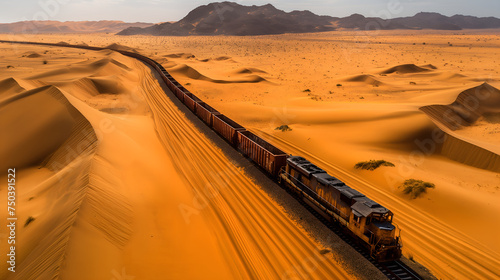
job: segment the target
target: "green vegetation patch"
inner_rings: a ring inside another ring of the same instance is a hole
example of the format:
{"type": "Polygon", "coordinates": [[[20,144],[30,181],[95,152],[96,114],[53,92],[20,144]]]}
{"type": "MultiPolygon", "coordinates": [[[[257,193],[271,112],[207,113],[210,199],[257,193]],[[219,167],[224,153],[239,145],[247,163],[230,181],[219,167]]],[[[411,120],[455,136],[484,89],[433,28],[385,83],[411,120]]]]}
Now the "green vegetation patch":
{"type": "Polygon", "coordinates": [[[435,184],[429,182],[425,182],[421,180],[411,179],[407,179],[409,180],[404,181],[402,185],[399,186],[400,189],[402,189],[404,194],[408,194],[414,199],[418,198],[419,197],[427,192],[427,189],[434,188],[435,188],[435,184]]]}
{"type": "Polygon", "coordinates": [[[385,166],[392,167],[396,166],[392,163],[384,160],[369,160],[371,161],[359,162],[353,166],[357,169],[363,169],[372,171],[376,169],[381,166],[385,166]]]}

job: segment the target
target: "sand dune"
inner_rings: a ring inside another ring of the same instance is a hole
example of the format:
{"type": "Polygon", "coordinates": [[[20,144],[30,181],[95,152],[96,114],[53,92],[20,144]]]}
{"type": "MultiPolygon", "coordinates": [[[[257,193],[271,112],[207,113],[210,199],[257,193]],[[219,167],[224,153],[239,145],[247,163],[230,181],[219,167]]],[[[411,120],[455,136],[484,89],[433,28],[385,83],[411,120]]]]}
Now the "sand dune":
{"type": "Polygon", "coordinates": [[[75,117],[78,113],[70,108],[68,102],[64,100],[64,96],[57,88],[50,86],[43,87],[17,93],[6,98],[2,98],[0,105],[2,108],[0,117],[2,130],[11,132],[16,134],[3,140],[1,147],[0,156],[6,159],[12,159],[13,162],[2,161],[2,172],[6,172],[7,168],[12,164],[20,168],[27,167],[33,164],[39,163],[57,149],[69,136],[72,129],[75,125],[79,116],[75,117]],[[23,114],[24,110],[29,110],[33,114],[23,114]],[[20,124],[29,124],[29,126],[20,126],[20,124]],[[35,143],[33,139],[37,139],[35,143]]]}
{"type": "Polygon", "coordinates": [[[486,114],[500,114],[500,90],[497,89],[486,83],[462,92],[458,95],[456,101],[449,105],[433,105],[421,107],[420,110],[426,113],[435,120],[452,130],[456,130],[472,124],[486,114]]]}
{"type": "Polygon", "coordinates": [[[31,52],[23,56],[30,58],[37,58],[43,56],[35,52],[31,52]]]}
{"type": "Polygon", "coordinates": [[[25,88],[22,87],[16,79],[11,77],[0,81],[0,87],[2,90],[2,94],[0,97],[0,102],[2,102],[6,99],[21,92],[25,91],[25,88]]]}
{"type": "Polygon", "coordinates": [[[353,82],[358,82],[365,83],[369,85],[375,86],[379,86],[384,84],[371,75],[358,75],[344,79],[344,81],[353,82]]]}
{"type": "Polygon", "coordinates": [[[472,143],[462,138],[447,134],[441,150],[441,154],[453,160],[472,166],[500,173],[500,155],[497,150],[492,151],[482,147],[480,145],[472,143]]]}
{"type": "Polygon", "coordinates": [[[260,73],[267,74],[267,72],[257,68],[248,67],[250,68],[241,68],[234,71],[234,73],[239,74],[247,74],[260,73]]]}
{"type": "MultiPolygon", "coordinates": [[[[500,150],[497,145],[485,144],[462,137],[459,130],[472,125],[487,115],[500,115],[500,91],[489,84],[485,83],[481,85],[461,92],[457,97],[456,101],[449,105],[432,105],[419,108],[428,115],[433,121],[442,126],[447,135],[445,140],[441,149],[441,153],[451,159],[473,166],[489,170],[496,172],[500,172],[500,150]],[[457,130],[457,134],[452,132],[457,130]]],[[[480,135],[476,135],[475,140],[482,140],[480,135]]]]}
{"type": "Polygon", "coordinates": [[[437,67],[431,64],[425,64],[427,65],[423,65],[420,67],[429,69],[433,70],[437,69],[437,67]]]}
{"type": "Polygon", "coordinates": [[[179,58],[186,59],[195,58],[195,56],[193,54],[189,53],[174,53],[176,54],[171,54],[163,55],[163,57],[172,58],[179,58]]]}
{"type": "Polygon", "coordinates": [[[400,65],[389,68],[379,73],[383,74],[402,73],[400,74],[415,73],[430,71],[430,69],[425,69],[427,68],[417,66],[414,64],[402,64],[404,65],[400,65]]]}
{"type": "Polygon", "coordinates": [[[457,83],[462,82],[467,82],[468,78],[467,76],[461,74],[455,73],[446,73],[444,72],[435,77],[437,79],[446,82],[452,82],[457,83]]]}
{"type": "Polygon", "coordinates": [[[198,80],[206,81],[214,83],[224,84],[235,83],[256,83],[268,81],[266,79],[258,75],[252,74],[254,75],[247,75],[244,77],[228,79],[213,79],[202,74],[195,69],[185,64],[181,64],[171,67],[166,67],[168,71],[179,75],[182,75],[191,79],[198,80]]]}
{"type": "Polygon", "coordinates": [[[208,81],[212,81],[214,80],[210,78],[203,75],[193,68],[185,64],[181,64],[173,67],[168,67],[168,71],[174,73],[180,74],[185,76],[191,79],[201,80],[208,81]]]}
{"type": "Polygon", "coordinates": [[[117,43],[114,43],[107,46],[105,47],[107,48],[117,50],[127,51],[134,52],[139,52],[136,49],[125,46],[117,43]]]}

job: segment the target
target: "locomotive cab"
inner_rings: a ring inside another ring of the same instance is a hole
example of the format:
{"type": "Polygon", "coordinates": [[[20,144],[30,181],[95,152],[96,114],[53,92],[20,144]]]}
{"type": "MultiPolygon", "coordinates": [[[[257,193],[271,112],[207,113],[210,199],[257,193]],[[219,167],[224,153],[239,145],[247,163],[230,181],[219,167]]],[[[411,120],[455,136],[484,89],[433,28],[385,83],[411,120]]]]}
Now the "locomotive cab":
{"type": "Polygon", "coordinates": [[[396,229],[392,222],[393,214],[391,211],[370,199],[366,197],[356,199],[357,201],[352,207],[352,212],[351,216],[352,222],[351,230],[359,237],[370,245],[371,256],[380,261],[388,261],[398,259],[401,255],[401,246],[399,242],[399,238],[396,234],[396,229]]]}

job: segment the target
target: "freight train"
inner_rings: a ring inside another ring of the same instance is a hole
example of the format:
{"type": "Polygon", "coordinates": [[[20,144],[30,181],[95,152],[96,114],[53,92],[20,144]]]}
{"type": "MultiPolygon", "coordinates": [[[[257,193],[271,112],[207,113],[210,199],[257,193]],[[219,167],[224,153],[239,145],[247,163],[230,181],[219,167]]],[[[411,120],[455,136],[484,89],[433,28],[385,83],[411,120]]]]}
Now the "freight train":
{"type": "MultiPolygon", "coordinates": [[[[202,101],[178,82],[157,62],[149,58],[134,52],[115,50],[121,54],[141,60],[155,69],[161,76],[167,86],[182,103],[237,150],[252,160],[265,172],[279,183],[295,193],[316,211],[330,221],[339,223],[343,229],[370,252],[371,257],[380,262],[396,260],[400,258],[402,247],[399,236],[396,232],[396,227],[392,224],[393,215],[391,211],[352,188],[302,157],[289,155],[264,140],[202,101]]],[[[15,43],[67,47],[95,50],[102,50],[106,48],[61,44],[1,41],[5,43],[15,43]]]]}

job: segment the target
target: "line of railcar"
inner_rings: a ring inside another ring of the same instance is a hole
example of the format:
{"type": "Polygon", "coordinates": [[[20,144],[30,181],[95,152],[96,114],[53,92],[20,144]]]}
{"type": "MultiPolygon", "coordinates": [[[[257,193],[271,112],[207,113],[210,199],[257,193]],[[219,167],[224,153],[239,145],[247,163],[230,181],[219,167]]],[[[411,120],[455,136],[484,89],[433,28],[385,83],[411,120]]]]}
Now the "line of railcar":
{"type": "Polygon", "coordinates": [[[339,223],[354,237],[369,250],[372,257],[378,261],[387,261],[396,260],[401,257],[401,244],[395,227],[392,222],[393,216],[392,212],[344,183],[302,157],[290,156],[221,113],[207,104],[183,87],[157,62],[148,59],[148,62],[160,72],[171,91],[195,114],[205,123],[244,155],[251,159],[261,168],[283,185],[297,193],[307,203],[328,220],[339,223]]]}
{"type": "MultiPolygon", "coordinates": [[[[159,73],[167,86],[179,100],[206,124],[210,127],[241,153],[252,160],[278,182],[296,193],[307,203],[328,220],[340,223],[347,232],[358,240],[360,244],[367,248],[373,258],[380,262],[396,260],[401,257],[401,247],[400,239],[392,222],[393,215],[391,211],[365,196],[302,157],[289,155],[243,127],[228,117],[222,114],[200,99],[180,84],[166,71],[162,65],[149,58],[133,52],[114,50],[124,55],[138,59],[150,65],[159,73]]],[[[33,43],[39,45],[43,45],[78,48],[93,50],[102,50],[106,48],[86,46],[44,43],[33,43]]]]}

